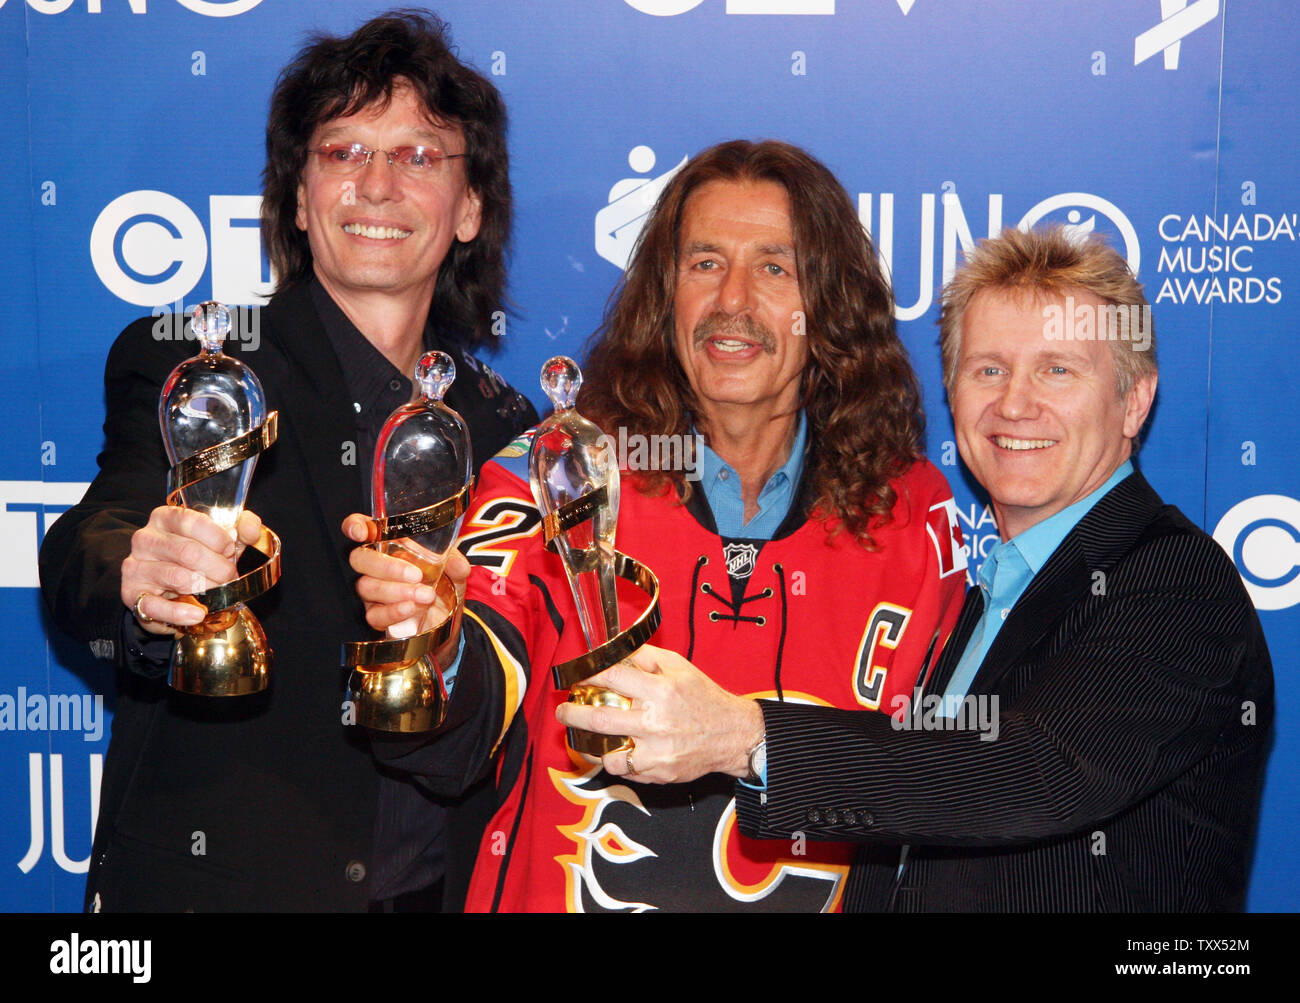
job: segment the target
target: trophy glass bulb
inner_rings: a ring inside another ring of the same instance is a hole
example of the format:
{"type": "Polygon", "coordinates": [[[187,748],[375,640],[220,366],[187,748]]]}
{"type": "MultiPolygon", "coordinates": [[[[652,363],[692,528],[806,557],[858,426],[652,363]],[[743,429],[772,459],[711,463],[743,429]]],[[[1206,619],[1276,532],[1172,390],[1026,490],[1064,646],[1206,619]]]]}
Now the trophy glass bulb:
{"type": "Polygon", "coordinates": [[[420,389],[422,396],[431,400],[441,402],[446,392],[455,381],[456,369],[453,359],[442,351],[431,351],[423,354],[418,361],[415,371],[415,380],[420,389]]]}
{"type": "Polygon", "coordinates": [[[194,308],[191,319],[191,328],[200,342],[204,352],[210,354],[220,353],[231,328],[230,314],[228,308],[216,301],[206,301],[194,308]]]}
{"type": "Polygon", "coordinates": [[[574,408],[577,395],[582,383],[582,375],[580,369],[573,359],[566,356],[554,356],[543,364],[541,375],[541,386],[557,411],[568,411],[574,408]]]}
{"type": "Polygon", "coordinates": [[[590,649],[596,647],[620,630],[614,566],[614,544],[619,498],[619,470],[609,437],[573,408],[583,377],[575,361],[559,355],[545,362],[540,373],[541,386],[556,408],[538,427],[530,454],[530,486],[535,500],[545,516],[554,514],[567,505],[604,488],[604,500],[592,517],[560,533],[555,540],[576,604],[579,624],[590,649]]]}
{"type": "MultiPolygon", "coordinates": [[[[468,429],[461,417],[441,400],[457,375],[454,360],[444,352],[430,351],[419,357],[414,374],[421,396],[394,411],[386,422],[377,441],[372,472],[372,513],[379,520],[432,506],[456,494],[471,481],[473,466],[468,429]]],[[[457,535],[462,518],[444,526],[386,542],[384,550],[420,567],[426,585],[436,585],[457,535]]],[[[390,636],[409,636],[419,628],[413,619],[390,627],[390,636]]]]}
{"type": "MultiPolygon", "coordinates": [[[[170,462],[175,464],[199,452],[248,433],[266,419],[268,411],[265,394],[255,374],[239,360],[224,353],[222,347],[232,327],[229,309],[211,300],[196,307],[191,315],[191,328],[201,345],[198,354],[181,363],[168,377],[159,402],[159,421],[170,462]]],[[[258,456],[254,455],[230,468],[185,487],[180,494],[185,506],[210,516],[217,523],[232,532],[244,504],[258,456]]]]}

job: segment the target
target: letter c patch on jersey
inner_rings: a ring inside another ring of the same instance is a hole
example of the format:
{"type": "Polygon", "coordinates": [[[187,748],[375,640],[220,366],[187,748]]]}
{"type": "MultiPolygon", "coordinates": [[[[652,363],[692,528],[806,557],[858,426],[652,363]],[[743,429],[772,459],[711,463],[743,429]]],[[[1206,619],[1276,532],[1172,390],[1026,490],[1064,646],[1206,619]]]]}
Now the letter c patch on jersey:
{"type": "Polygon", "coordinates": [[[900,643],[912,612],[906,608],[882,601],[874,609],[859,646],[854,681],[854,693],[858,703],[869,709],[879,710],[885,681],[892,659],[892,652],[900,643]]]}

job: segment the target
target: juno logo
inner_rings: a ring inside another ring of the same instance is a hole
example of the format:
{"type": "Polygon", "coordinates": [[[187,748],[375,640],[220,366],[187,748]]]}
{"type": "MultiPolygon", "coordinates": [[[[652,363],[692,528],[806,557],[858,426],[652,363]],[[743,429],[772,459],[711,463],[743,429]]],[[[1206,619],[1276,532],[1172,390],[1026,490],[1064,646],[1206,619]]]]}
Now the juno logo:
{"type": "Polygon", "coordinates": [[[190,10],[208,17],[229,17],[244,13],[259,5],[263,0],[177,0],[180,5],[190,10]]]}
{"type": "MultiPolygon", "coordinates": [[[[97,752],[89,755],[89,835],[86,856],[81,859],[72,859],[67,853],[65,839],[65,811],[63,754],[49,753],[49,797],[50,849],[53,862],[65,872],[83,874],[88,872],[90,860],[90,846],[93,842],[98,815],[103,756],[97,752]]],[[[45,847],[45,824],[43,755],[37,752],[29,753],[30,840],[28,848],[22,859],[17,862],[18,869],[25,874],[29,873],[43,856],[45,847]]]]}

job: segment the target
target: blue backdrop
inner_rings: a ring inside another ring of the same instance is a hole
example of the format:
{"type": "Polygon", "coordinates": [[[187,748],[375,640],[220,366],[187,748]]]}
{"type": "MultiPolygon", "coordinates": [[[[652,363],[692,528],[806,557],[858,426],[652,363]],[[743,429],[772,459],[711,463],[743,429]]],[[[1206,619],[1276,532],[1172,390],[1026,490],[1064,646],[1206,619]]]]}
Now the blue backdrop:
{"type": "MultiPolygon", "coordinates": [[[[901,332],[927,391],[930,454],[954,483],[963,530],[978,560],[997,538],[991,514],[958,463],[939,377],[936,294],[964,247],[1004,226],[1048,219],[1108,233],[1138,270],[1154,306],[1160,341],[1160,398],[1141,461],[1150,481],[1231,552],[1259,608],[1276,664],[1279,706],[1249,903],[1254,910],[1294,910],[1300,898],[1293,834],[1297,815],[1297,681],[1290,669],[1300,636],[1300,441],[1288,369],[1300,362],[1297,258],[1296,115],[1300,14],[1290,0],[1089,0],[1068,4],[994,0],[442,0],[462,57],[493,78],[510,106],[512,170],[518,205],[510,315],[494,364],[539,404],[538,365],[557,350],[576,354],[597,323],[649,205],[668,175],[692,153],[725,138],[783,138],[812,150],[842,179],[894,276],[901,332]]],[[[78,909],[113,698],[112,679],[86,651],[49,631],[36,587],[36,550],[45,527],[85,491],[101,444],[103,360],[116,333],[132,318],[212,299],[255,304],[271,283],[256,228],[266,105],[275,76],[311,28],[344,33],[390,4],[347,0],[0,0],[0,66],[7,165],[0,178],[7,238],[0,250],[0,429],[0,661],[0,910],[78,909]]]]}

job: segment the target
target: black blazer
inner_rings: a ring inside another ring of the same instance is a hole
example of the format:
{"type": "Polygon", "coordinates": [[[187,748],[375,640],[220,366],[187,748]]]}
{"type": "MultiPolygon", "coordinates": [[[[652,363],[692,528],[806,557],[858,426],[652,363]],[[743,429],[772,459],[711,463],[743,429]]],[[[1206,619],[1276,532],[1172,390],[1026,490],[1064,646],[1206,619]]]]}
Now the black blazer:
{"type": "MultiPolygon", "coordinates": [[[[280,440],[260,457],[247,503],[283,540],[283,577],[274,588],[251,603],[274,649],[271,689],[256,696],[222,700],[187,697],[125,668],[120,569],[133,532],[164,499],[167,464],[156,417],[160,388],[173,366],[195,353],[195,342],[156,338],[154,319],[137,320],[118,337],[107,360],[105,442],[99,473],[82,502],[51,526],[40,555],[41,584],[56,624],[81,641],[109,640],[119,670],[119,693],[101,789],[100,811],[87,889],[88,904],[99,893],[104,910],[346,910],[367,908],[379,778],[364,734],[343,724],[344,672],[339,663],[341,641],[372,638],[347,560],[351,546],[339,529],[349,512],[365,511],[362,477],[368,477],[369,457],[350,457],[346,445],[355,439],[354,412],[341,370],[304,283],[279,293],[262,310],[256,351],[230,340],[226,350],[242,356],[262,381],[270,408],[280,410],[280,440]]],[[[472,428],[477,462],[482,462],[532,417],[532,409],[504,417],[479,376],[466,364],[447,398],[472,428]]]]}
{"type": "MultiPolygon", "coordinates": [[[[846,909],[858,911],[1148,911],[1239,910],[1242,906],[1273,699],[1272,670],[1259,621],[1235,569],[1221,549],[1134,473],[1109,492],[1066,537],[1015,604],[969,691],[998,709],[997,738],[983,741],[979,731],[900,730],[888,715],[764,702],[768,748],[768,788],[762,793],[737,785],[740,825],[751,835],[780,838],[801,832],[812,838],[864,840],[846,890],[846,909]],[[899,879],[899,845],[910,844],[899,879]]],[[[941,694],[983,610],[978,589],[970,591],[956,628],[936,667],[927,691],[941,694]]]]}

